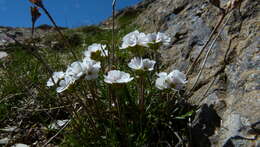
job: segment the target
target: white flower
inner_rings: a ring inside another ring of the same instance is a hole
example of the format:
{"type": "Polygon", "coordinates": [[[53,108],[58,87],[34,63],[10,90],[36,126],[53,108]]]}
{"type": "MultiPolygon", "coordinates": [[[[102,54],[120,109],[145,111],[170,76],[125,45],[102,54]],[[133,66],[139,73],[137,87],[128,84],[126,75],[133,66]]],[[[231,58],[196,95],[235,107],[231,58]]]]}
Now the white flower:
{"type": "Polygon", "coordinates": [[[169,86],[165,81],[167,77],[167,73],[163,72],[162,72],[158,74],[159,78],[156,79],[156,83],[155,84],[157,88],[161,90],[169,88],[169,86]]]}
{"type": "Polygon", "coordinates": [[[152,44],[157,43],[162,43],[164,45],[169,45],[171,41],[171,38],[164,33],[159,32],[157,33],[151,33],[147,34],[147,39],[149,43],[154,43],[152,44]]]}
{"type": "Polygon", "coordinates": [[[98,72],[99,72],[101,67],[101,63],[99,62],[97,62],[93,60],[85,60],[87,59],[83,60],[82,66],[84,74],[86,75],[86,79],[89,80],[93,80],[97,78],[98,76],[98,72]]]}
{"type": "Polygon", "coordinates": [[[79,79],[84,73],[82,65],[82,62],[77,61],[75,62],[74,62],[69,66],[68,67],[65,73],[67,74],[65,75],[72,76],[74,79],[75,77],[75,80],[79,79]]]}
{"type": "Polygon", "coordinates": [[[91,58],[91,56],[92,54],[97,52],[100,51],[101,55],[101,56],[105,57],[103,56],[108,56],[108,51],[104,48],[106,48],[106,45],[104,45],[95,43],[91,45],[90,45],[86,51],[84,51],[84,53],[85,57],[90,58],[91,58]]]}
{"type": "Polygon", "coordinates": [[[154,66],[156,62],[153,60],[147,59],[143,59],[138,57],[134,57],[136,58],[131,59],[130,63],[128,65],[129,67],[135,70],[145,70],[152,71],[154,68],[154,66]]]}
{"type": "Polygon", "coordinates": [[[164,72],[162,72],[158,74],[159,78],[157,78],[156,83],[156,87],[161,90],[170,88],[176,90],[181,90],[184,86],[187,83],[185,74],[181,72],[178,70],[174,70],[168,74],[164,72]]]}
{"type": "Polygon", "coordinates": [[[148,47],[147,42],[148,44],[148,39],[146,35],[146,34],[141,32],[141,33],[137,30],[135,31],[134,31],[130,33],[123,37],[123,42],[121,47],[119,48],[121,49],[125,49],[129,47],[133,47],[137,45],[148,47]]]}
{"type": "Polygon", "coordinates": [[[158,32],[156,37],[156,41],[154,42],[159,43],[160,43],[160,42],[164,44],[165,45],[169,45],[171,41],[171,38],[165,34],[160,32],[158,32]]]}
{"type": "Polygon", "coordinates": [[[137,44],[138,39],[139,31],[136,30],[136,31],[130,33],[123,37],[123,42],[121,47],[120,48],[120,49],[124,49],[130,47],[136,46],[137,44]]]}
{"type": "Polygon", "coordinates": [[[64,78],[65,74],[64,72],[54,72],[52,78],[48,78],[50,79],[47,81],[47,86],[50,87],[56,85],[54,84],[58,84],[57,83],[60,79],[64,78]]]}
{"type": "Polygon", "coordinates": [[[134,57],[136,58],[131,59],[130,63],[128,63],[128,66],[133,69],[138,70],[142,69],[143,64],[142,59],[143,58],[134,57]]]}
{"type": "Polygon", "coordinates": [[[152,60],[145,58],[147,59],[143,59],[143,69],[146,70],[150,71],[154,70],[154,66],[156,62],[157,61],[152,60]]]}
{"type": "Polygon", "coordinates": [[[146,36],[149,43],[155,43],[156,42],[157,34],[158,33],[148,33],[147,36],[146,36]]]}
{"type": "Polygon", "coordinates": [[[63,80],[62,79],[59,83],[59,87],[55,90],[59,93],[60,93],[64,91],[69,88],[70,85],[74,84],[75,80],[75,78],[71,76],[66,75],[63,80]]]}
{"type": "Polygon", "coordinates": [[[184,86],[187,83],[185,74],[181,72],[178,70],[173,70],[167,77],[165,82],[169,84],[171,88],[173,88],[177,90],[181,90],[184,86]]]}
{"type": "Polygon", "coordinates": [[[133,80],[133,78],[132,76],[131,78],[129,73],[126,73],[122,71],[116,70],[111,70],[113,71],[109,71],[106,77],[106,75],[103,77],[105,77],[104,81],[109,84],[119,83],[120,84],[127,83],[133,80]]]}
{"type": "Polygon", "coordinates": [[[146,34],[141,32],[142,33],[139,33],[138,38],[137,42],[138,40],[137,44],[141,46],[148,47],[149,40],[148,39],[146,34]]]}

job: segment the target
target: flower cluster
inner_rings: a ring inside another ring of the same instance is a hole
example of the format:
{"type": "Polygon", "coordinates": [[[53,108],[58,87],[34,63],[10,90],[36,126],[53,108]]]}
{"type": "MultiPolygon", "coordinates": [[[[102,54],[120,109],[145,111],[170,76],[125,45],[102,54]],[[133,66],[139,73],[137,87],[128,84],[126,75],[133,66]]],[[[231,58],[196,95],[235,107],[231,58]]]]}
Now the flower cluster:
{"type": "MultiPolygon", "coordinates": [[[[122,71],[116,70],[111,70],[113,71],[109,71],[107,75],[104,76],[104,82],[108,83],[109,84],[120,84],[127,83],[133,80],[134,78],[129,75],[131,74],[122,71]]],[[[148,59],[144,59],[137,57],[134,58],[130,60],[132,61],[129,63],[128,64],[129,67],[137,71],[152,71],[156,62],[153,60],[148,59]]]]}
{"type": "MultiPolygon", "coordinates": [[[[69,86],[73,84],[77,80],[84,76],[86,80],[94,80],[98,78],[98,74],[100,70],[101,66],[101,62],[97,61],[91,59],[91,56],[84,56],[86,57],[82,60],[84,61],[77,61],[68,66],[67,70],[64,72],[54,72],[52,78],[50,78],[47,82],[47,86],[50,87],[55,85],[56,83],[58,86],[56,90],[59,94],[69,88],[69,86]]],[[[87,49],[90,49],[84,52],[90,52],[90,55],[91,53],[99,51],[97,47],[103,45],[97,44],[93,44],[87,49]]]]}
{"type": "Polygon", "coordinates": [[[169,89],[170,88],[176,90],[181,90],[187,82],[185,74],[181,72],[178,70],[174,70],[168,74],[166,72],[162,72],[158,74],[159,77],[157,78],[156,83],[156,87],[161,90],[165,89],[169,89]]]}
{"type": "MultiPolygon", "coordinates": [[[[106,45],[98,44],[94,43],[87,48],[83,53],[85,57],[84,57],[83,61],[77,61],[68,66],[67,70],[64,72],[54,72],[52,77],[47,82],[47,86],[50,87],[56,85],[58,86],[56,90],[59,93],[63,92],[79,79],[83,77],[87,80],[93,80],[97,79],[101,66],[101,59],[108,56],[108,50],[106,50],[106,45]]],[[[119,49],[125,49],[131,47],[148,47],[152,44],[169,45],[171,38],[163,33],[153,33],[147,34],[137,31],[135,31],[130,33],[123,37],[123,41],[122,45],[119,49]]],[[[181,72],[177,70],[174,70],[168,74],[164,72],[159,73],[155,85],[159,90],[167,89],[181,90],[187,81],[185,75],[181,72]]],[[[141,74],[148,71],[153,71],[156,61],[146,58],[139,57],[135,57],[128,63],[128,67],[141,74]]],[[[104,82],[110,84],[124,84],[129,82],[135,79],[129,75],[131,74],[118,70],[110,70],[104,77],[104,82]]]]}
{"type": "Polygon", "coordinates": [[[171,38],[166,35],[166,34],[158,32],[159,33],[151,33],[147,34],[140,32],[136,30],[128,34],[124,37],[123,38],[123,42],[121,47],[119,48],[121,49],[125,49],[131,47],[138,46],[149,47],[149,44],[153,44],[162,43],[164,45],[169,45],[171,41],[171,38]]]}

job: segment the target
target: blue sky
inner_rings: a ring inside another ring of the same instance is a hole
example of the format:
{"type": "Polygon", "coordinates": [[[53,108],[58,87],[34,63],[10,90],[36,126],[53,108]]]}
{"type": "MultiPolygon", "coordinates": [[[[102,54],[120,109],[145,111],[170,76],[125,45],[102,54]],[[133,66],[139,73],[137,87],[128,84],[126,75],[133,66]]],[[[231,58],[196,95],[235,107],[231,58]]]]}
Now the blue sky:
{"type": "MultiPolygon", "coordinates": [[[[59,26],[72,27],[76,27],[86,25],[97,24],[111,15],[111,6],[112,0],[42,0],[45,6],[53,16],[59,26]]],[[[0,21],[0,26],[24,27],[30,27],[31,25],[30,9],[29,8],[31,5],[28,0],[0,0],[0,12],[1,16],[0,21]]],[[[133,5],[141,1],[142,0],[118,0],[117,5],[117,10],[121,9],[125,7],[133,5]]],[[[37,21],[36,25],[43,24],[50,24],[50,22],[46,16],[42,13],[43,14],[39,20],[37,21]]]]}

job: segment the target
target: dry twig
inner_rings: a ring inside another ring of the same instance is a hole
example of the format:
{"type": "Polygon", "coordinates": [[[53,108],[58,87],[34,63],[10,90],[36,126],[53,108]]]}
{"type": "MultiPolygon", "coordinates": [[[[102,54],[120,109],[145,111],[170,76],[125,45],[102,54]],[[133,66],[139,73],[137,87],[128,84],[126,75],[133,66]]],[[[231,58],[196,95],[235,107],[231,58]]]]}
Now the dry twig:
{"type": "Polygon", "coordinates": [[[221,33],[231,17],[232,12],[231,14],[230,12],[230,14],[223,26],[220,30],[217,35],[214,39],[211,45],[206,54],[206,57],[205,57],[201,68],[200,69],[199,74],[198,74],[194,83],[190,91],[192,91],[195,87],[197,83],[198,82],[200,77],[202,73],[208,58],[211,51],[212,50],[215,43],[217,39],[221,33]]]}
{"type": "MultiPolygon", "coordinates": [[[[56,137],[67,127],[74,117],[73,115],[72,119],[68,120],[64,126],[53,136],[42,146],[45,147],[56,137]]],[[[78,112],[83,108],[81,107],[76,111],[78,112]]]]}

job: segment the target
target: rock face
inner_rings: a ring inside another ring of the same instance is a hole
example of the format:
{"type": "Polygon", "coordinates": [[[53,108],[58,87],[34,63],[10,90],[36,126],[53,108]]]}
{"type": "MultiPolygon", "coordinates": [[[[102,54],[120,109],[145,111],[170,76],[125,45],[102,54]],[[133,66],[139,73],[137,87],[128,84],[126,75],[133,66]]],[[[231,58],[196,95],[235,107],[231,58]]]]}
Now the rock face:
{"type": "MultiPolygon", "coordinates": [[[[12,36],[13,37],[17,40],[23,42],[27,39],[31,38],[31,29],[29,28],[19,28],[5,27],[1,27],[0,25],[0,49],[5,47],[2,47],[6,45],[9,43],[14,43],[14,40],[6,36],[5,32],[12,36]]],[[[40,38],[47,34],[51,32],[54,32],[54,28],[50,27],[46,25],[42,25],[38,27],[37,27],[34,34],[34,37],[38,37],[40,38]]]]}
{"type": "MultiPolygon", "coordinates": [[[[224,18],[225,22],[230,15],[230,18],[217,39],[213,47],[197,85],[192,92],[188,100],[194,104],[204,106],[205,104],[215,109],[221,120],[220,127],[213,133],[204,135],[207,139],[204,145],[201,141],[206,139],[196,140],[201,143],[194,145],[197,146],[234,146],[238,147],[259,146],[259,141],[256,136],[260,133],[252,133],[253,127],[251,125],[260,121],[260,21],[259,6],[260,1],[254,0],[243,0],[240,6],[231,12],[224,18]],[[210,90],[206,93],[209,86],[210,90]]],[[[173,42],[170,48],[162,50],[162,59],[164,64],[168,65],[169,70],[176,68],[185,71],[198,55],[203,46],[206,42],[215,26],[219,21],[222,15],[221,11],[206,0],[156,0],[154,1],[144,1],[146,9],[143,10],[134,23],[140,25],[145,32],[163,31],[169,34],[173,38],[173,42]]],[[[205,53],[209,48],[208,46],[189,76],[188,90],[192,87],[203,61],[205,53]]],[[[195,129],[202,130],[205,125],[195,125],[201,122],[195,119],[194,123],[195,129]]],[[[229,0],[220,0],[220,5],[223,9],[229,0]]]]}

